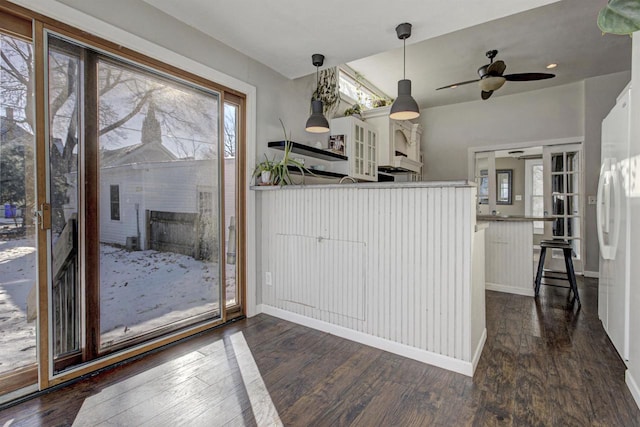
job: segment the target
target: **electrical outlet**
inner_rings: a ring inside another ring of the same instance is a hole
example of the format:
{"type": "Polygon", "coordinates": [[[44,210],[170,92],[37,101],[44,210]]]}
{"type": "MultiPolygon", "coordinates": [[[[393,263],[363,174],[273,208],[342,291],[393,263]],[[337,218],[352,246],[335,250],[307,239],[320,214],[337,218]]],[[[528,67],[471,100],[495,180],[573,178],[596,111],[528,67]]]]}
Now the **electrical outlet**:
{"type": "Polygon", "coordinates": [[[265,272],[265,284],[268,286],[272,286],[272,277],[270,272],[265,272]]]}
{"type": "Polygon", "coordinates": [[[590,196],[588,196],[588,204],[591,205],[596,205],[597,203],[597,197],[592,195],[590,196]]]}
{"type": "Polygon", "coordinates": [[[515,200],[518,201],[522,201],[522,195],[515,195],[515,200]]]}

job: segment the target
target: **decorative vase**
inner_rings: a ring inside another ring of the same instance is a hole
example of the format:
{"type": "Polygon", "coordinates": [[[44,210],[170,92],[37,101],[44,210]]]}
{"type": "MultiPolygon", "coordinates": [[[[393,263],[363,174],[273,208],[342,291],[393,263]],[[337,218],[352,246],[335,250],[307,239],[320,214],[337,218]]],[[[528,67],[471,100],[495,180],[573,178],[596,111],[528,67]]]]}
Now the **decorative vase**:
{"type": "Polygon", "coordinates": [[[261,174],[261,182],[266,185],[271,184],[271,171],[262,171],[261,174]]]}

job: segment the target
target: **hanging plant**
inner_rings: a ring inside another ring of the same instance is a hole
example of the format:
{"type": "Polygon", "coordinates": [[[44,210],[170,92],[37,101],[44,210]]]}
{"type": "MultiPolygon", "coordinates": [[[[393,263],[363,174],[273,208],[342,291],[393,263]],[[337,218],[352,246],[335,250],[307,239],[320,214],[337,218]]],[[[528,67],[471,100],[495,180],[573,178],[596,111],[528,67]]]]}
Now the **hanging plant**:
{"type": "Polygon", "coordinates": [[[597,20],[597,24],[603,33],[609,33],[621,35],[629,35],[636,31],[640,31],[640,1],[636,0],[609,0],[608,4],[600,11],[597,20]]]}
{"type": "Polygon", "coordinates": [[[337,67],[332,67],[320,71],[319,76],[319,82],[317,87],[312,96],[312,100],[316,99],[323,102],[323,112],[325,116],[332,117],[337,109],[340,101],[340,96],[337,72],[337,67]]]}

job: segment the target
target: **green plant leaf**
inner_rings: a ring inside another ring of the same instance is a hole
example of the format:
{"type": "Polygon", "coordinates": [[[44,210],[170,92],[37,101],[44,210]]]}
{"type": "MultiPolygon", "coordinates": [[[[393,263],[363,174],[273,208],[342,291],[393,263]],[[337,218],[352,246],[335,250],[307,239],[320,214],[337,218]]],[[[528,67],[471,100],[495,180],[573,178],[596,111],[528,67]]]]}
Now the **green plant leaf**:
{"type": "Polygon", "coordinates": [[[621,35],[626,35],[634,32],[640,30],[640,1],[636,0],[611,0],[600,12],[597,19],[597,23],[600,29],[605,33],[609,33],[621,35]]]}

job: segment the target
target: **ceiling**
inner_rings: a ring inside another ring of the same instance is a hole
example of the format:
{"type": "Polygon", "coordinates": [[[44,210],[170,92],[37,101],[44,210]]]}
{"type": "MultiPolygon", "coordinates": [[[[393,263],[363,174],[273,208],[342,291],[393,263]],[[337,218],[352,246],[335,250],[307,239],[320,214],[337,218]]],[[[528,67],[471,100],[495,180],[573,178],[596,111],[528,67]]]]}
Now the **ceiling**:
{"type": "MultiPolygon", "coordinates": [[[[598,11],[607,3],[603,0],[563,0],[563,1],[420,42],[407,47],[407,78],[412,80],[414,98],[422,108],[481,99],[478,84],[471,84],[436,92],[436,88],[477,78],[477,68],[489,62],[485,55],[486,50],[499,49],[497,59],[501,59],[508,65],[505,74],[527,72],[550,72],[557,75],[553,79],[531,82],[506,82],[502,88],[494,93],[492,97],[501,96],[579,81],[587,78],[631,69],[631,38],[627,36],[603,35],[595,23],[598,11]],[[545,68],[548,63],[557,63],[558,67],[551,71],[545,68]]],[[[402,78],[402,47],[348,63],[352,68],[358,71],[380,89],[391,96],[395,96],[397,89],[397,80],[402,78]]]]}
{"type": "Polygon", "coordinates": [[[396,95],[398,80],[402,78],[402,43],[395,34],[396,24],[407,21],[413,23],[413,34],[407,41],[407,77],[413,82],[413,94],[421,108],[476,100],[480,100],[480,91],[476,83],[436,92],[437,87],[477,78],[476,69],[489,62],[484,53],[492,48],[500,50],[497,58],[506,62],[508,73],[535,72],[554,72],[557,78],[534,82],[507,82],[493,97],[501,96],[575,82],[590,77],[628,70],[631,65],[631,38],[624,36],[602,35],[596,24],[597,13],[606,4],[606,0],[495,0],[487,1],[451,0],[405,0],[401,3],[384,0],[353,1],[325,0],[318,6],[302,0],[280,0],[276,2],[253,0],[214,2],[207,0],[141,0],[249,56],[292,79],[315,73],[310,56],[316,52],[326,54],[325,67],[346,63],[391,97],[396,95]],[[545,66],[551,62],[559,64],[553,71],[546,71],[545,66]]]}
{"type": "Polygon", "coordinates": [[[411,22],[414,26],[413,34],[407,43],[413,43],[554,2],[559,0],[492,0],[488,1],[450,0],[404,0],[400,2],[391,2],[387,0],[324,0],[317,2],[306,0],[281,0],[275,1],[253,0],[219,1],[203,0],[142,0],[154,7],[268,66],[290,79],[307,75],[315,71],[310,58],[313,53],[323,53],[326,57],[325,66],[337,65],[392,49],[402,45],[395,35],[395,27],[402,22],[411,22]]]}

